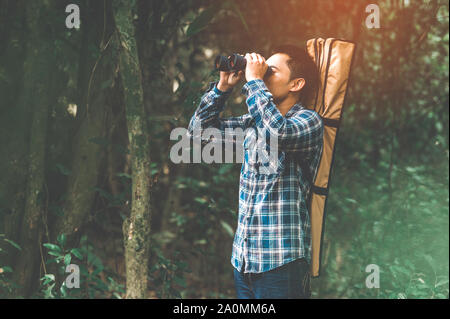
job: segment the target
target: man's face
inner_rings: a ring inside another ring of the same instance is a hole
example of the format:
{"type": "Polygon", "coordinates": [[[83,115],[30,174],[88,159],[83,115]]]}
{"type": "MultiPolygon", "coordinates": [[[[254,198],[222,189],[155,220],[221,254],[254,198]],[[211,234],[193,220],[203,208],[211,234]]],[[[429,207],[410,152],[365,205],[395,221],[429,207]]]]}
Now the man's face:
{"type": "Polygon", "coordinates": [[[275,104],[280,101],[284,100],[288,95],[292,86],[290,79],[291,73],[287,63],[289,56],[285,54],[281,53],[276,53],[266,60],[266,62],[271,69],[273,73],[263,79],[267,87],[272,94],[274,99],[275,104]]]}

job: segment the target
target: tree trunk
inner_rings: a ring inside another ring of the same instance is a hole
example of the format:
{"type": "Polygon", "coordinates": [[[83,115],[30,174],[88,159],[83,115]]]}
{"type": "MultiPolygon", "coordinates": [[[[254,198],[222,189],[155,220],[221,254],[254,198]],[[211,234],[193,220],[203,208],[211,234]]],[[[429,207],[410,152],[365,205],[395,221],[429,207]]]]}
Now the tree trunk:
{"type": "MultiPolygon", "coordinates": [[[[24,12],[26,5],[23,1],[10,1],[0,3],[1,19],[2,26],[0,32],[3,38],[0,45],[0,60],[6,62],[1,65],[3,76],[10,81],[2,81],[0,88],[0,142],[0,169],[2,176],[0,186],[0,233],[5,234],[6,238],[18,242],[20,224],[23,214],[25,198],[25,188],[27,177],[30,129],[32,116],[26,95],[24,84],[29,85],[30,81],[24,82],[25,60],[30,36],[24,12]],[[18,43],[17,47],[9,44],[14,42],[18,43]]],[[[15,256],[18,252],[5,242],[1,241],[0,246],[8,254],[0,254],[0,264],[5,265],[12,265],[15,256]]]]}
{"type": "Polygon", "coordinates": [[[132,12],[133,8],[131,2],[118,0],[114,2],[115,7],[114,12],[118,31],[117,40],[120,53],[120,72],[125,93],[126,114],[131,158],[132,193],[131,212],[130,217],[126,219],[123,225],[126,272],[126,298],[146,298],[149,255],[150,215],[150,204],[151,180],[149,149],[149,140],[143,97],[142,80],[139,66],[132,12]]]}
{"type": "MultiPolygon", "coordinates": [[[[88,73],[84,72],[85,65],[79,65],[80,73],[78,86],[80,90],[78,99],[81,107],[81,122],[73,139],[72,146],[73,154],[66,192],[67,196],[63,206],[64,214],[56,219],[52,227],[54,240],[60,234],[64,233],[67,237],[68,246],[76,244],[82,227],[89,218],[95,197],[95,188],[97,184],[101,166],[105,155],[105,150],[101,141],[107,134],[106,123],[111,107],[110,97],[113,93],[114,82],[116,78],[117,57],[109,41],[113,32],[113,22],[110,7],[102,2],[92,2],[86,9],[85,16],[88,24],[84,28],[91,27],[94,31],[93,38],[83,36],[83,40],[99,49],[98,55],[88,73]],[[87,82],[86,87],[79,82],[87,82]],[[83,96],[87,95],[85,104],[83,96]],[[106,21],[97,17],[105,17],[106,21]]],[[[83,44],[80,61],[91,62],[83,59],[85,47],[83,44]]],[[[87,32],[85,28],[82,32],[87,32]]]]}
{"type": "Polygon", "coordinates": [[[49,42],[39,41],[43,30],[41,26],[40,16],[45,16],[49,4],[43,6],[33,3],[26,7],[27,19],[31,34],[29,45],[29,54],[25,62],[25,91],[23,97],[28,106],[33,111],[33,116],[31,125],[28,164],[28,179],[26,184],[25,203],[24,215],[20,227],[19,243],[22,249],[17,259],[14,271],[15,279],[20,286],[16,294],[25,297],[30,293],[33,282],[38,280],[36,272],[39,268],[39,240],[43,216],[43,202],[44,196],[43,187],[45,180],[45,160],[46,138],[48,114],[51,96],[52,53],[49,42]]]}

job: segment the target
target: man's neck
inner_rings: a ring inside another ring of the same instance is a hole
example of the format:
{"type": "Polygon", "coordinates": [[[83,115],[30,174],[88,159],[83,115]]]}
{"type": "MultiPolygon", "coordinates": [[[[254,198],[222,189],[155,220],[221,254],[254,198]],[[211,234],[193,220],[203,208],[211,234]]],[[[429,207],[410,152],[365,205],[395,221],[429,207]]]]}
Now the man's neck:
{"type": "Polygon", "coordinates": [[[283,116],[295,105],[296,101],[296,100],[290,97],[288,97],[282,101],[275,103],[277,108],[283,116]]]}

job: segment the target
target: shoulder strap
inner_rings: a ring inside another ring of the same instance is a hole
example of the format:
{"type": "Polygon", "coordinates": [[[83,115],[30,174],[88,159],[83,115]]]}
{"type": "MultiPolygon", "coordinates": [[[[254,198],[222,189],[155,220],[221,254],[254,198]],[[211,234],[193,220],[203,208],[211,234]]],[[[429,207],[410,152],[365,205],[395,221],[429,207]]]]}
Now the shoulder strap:
{"type": "Polygon", "coordinates": [[[313,177],[312,177],[308,166],[308,162],[300,159],[294,155],[289,154],[291,153],[286,153],[286,158],[297,162],[299,165],[302,171],[302,173],[305,177],[308,182],[309,182],[310,188],[307,199],[308,204],[312,193],[313,192],[320,195],[328,195],[328,189],[323,187],[316,186],[313,181],[313,177]]]}

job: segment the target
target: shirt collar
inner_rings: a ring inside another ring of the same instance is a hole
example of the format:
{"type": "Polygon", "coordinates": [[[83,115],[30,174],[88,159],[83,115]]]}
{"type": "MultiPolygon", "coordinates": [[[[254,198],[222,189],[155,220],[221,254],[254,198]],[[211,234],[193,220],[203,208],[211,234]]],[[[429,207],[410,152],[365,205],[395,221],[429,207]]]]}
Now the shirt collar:
{"type": "Polygon", "coordinates": [[[300,102],[299,102],[295,104],[291,107],[291,108],[285,115],[285,117],[290,117],[298,111],[304,108],[300,102]]]}

